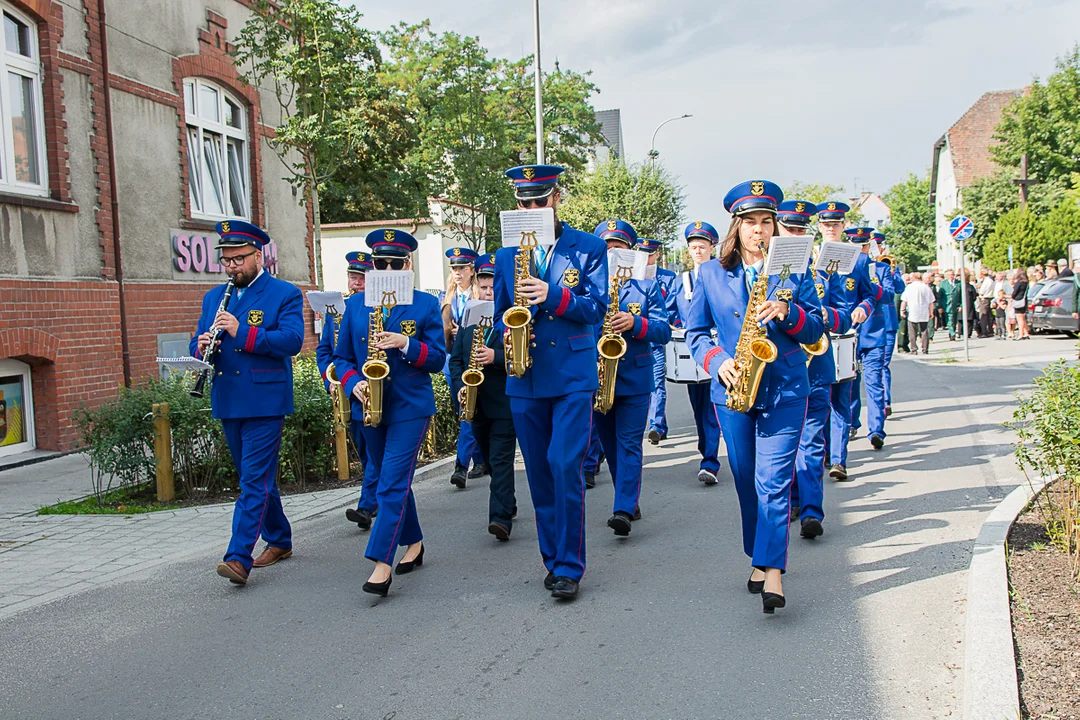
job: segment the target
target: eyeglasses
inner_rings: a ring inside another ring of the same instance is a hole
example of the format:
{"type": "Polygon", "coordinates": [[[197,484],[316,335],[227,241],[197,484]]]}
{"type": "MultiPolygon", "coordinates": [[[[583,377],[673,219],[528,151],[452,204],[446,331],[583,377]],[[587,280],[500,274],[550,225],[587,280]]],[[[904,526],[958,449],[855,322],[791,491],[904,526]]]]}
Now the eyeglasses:
{"type": "Polygon", "coordinates": [[[223,266],[228,267],[238,267],[244,264],[247,258],[255,254],[260,251],[256,250],[249,253],[227,257],[222,255],[218,257],[218,263],[223,266]]]}
{"type": "Polygon", "coordinates": [[[377,270],[385,270],[389,269],[396,270],[402,270],[405,266],[406,260],[402,258],[374,258],[374,265],[377,270]]]}
{"type": "Polygon", "coordinates": [[[551,196],[533,199],[518,199],[518,204],[525,209],[530,209],[534,207],[541,208],[547,207],[551,196]]]}

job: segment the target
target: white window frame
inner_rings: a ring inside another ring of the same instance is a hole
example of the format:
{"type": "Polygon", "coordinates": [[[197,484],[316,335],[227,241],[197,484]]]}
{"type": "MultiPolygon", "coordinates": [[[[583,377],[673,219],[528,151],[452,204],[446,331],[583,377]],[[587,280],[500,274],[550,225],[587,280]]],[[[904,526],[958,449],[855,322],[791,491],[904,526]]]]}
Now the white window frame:
{"type": "Polygon", "coordinates": [[[232,218],[251,219],[252,187],[250,173],[250,154],[251,140],[249,132],[247,106],[226,88],[215,82],[199,77],[184,78],[184,98],[188,156],[187,160],[190,210],[192,219],[218,220],[232,218]],[[207,132],[223,136],[221,163],[225,211],[222,215],[206,207],[208,189],[203,176],[205,159],[203,144],[207,132]],[[231,175],[228,164],[228,139],[240,140],[243,150],[239,170],[242,175],[244,190],[242,213],[232,212],[231,197],[231,175]],[[212,88],[217,94],[219,123],[200,117],[198,113],[202,87],[212,88]],[[235,128],[225,123],[226,99],[239,108],[242,128],[235,128]],[[196,147],[191,141],[193,132],[199,139],[196,147]],[[189,107],[187,100],[190,95],[193,99],[195,107],[189,107]],[[197,178],[192,171],[193,160],[199,174],[197,178]],[[196,197],[201,190],[203,197],[196,197]]]}
{"type": "Polygon", "coordinates": [[[28,35],[31,57],[27,58],[15,52],[8,52],[6,45],[6,33],[0,27],[0,55],[3,59],[3,75],[0,79],[0,158],[0,191],[47,197],[49,193],[48,184],[49,172],[47,160],[42,78],[43,74],[38,43],[38,22],[4,2],[0,2],[0,12],[11,16],[29,28],[28,35]],[[15,165],[14,136],[11,126],[11,110],[14,98],[11,97],[9,77],[12,73],[31,79],[33,96],[32,101],[36,134],[39,176],[39,183],[22,182],[16,179],[15,165]]]}
{"type": "Polygon", "coordinates": [[[27,440],[21,443],[5,446],[0,446],[0,457],[29,451],[36,448],[36,435],[34,423],[34,413],[32,379],[30,366],[20,361],[12,359],[2,359],[0,363],[0,376],[22,376],[24,389],[23,423],[27,440]]]}

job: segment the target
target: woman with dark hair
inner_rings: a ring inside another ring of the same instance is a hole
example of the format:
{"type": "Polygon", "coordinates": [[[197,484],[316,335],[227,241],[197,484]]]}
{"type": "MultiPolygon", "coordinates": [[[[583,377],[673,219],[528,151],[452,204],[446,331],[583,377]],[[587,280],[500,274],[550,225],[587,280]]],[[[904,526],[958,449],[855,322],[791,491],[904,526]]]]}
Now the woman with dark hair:
{"type": "Polygon", "coordinates": [[[1027,308],[1027,300],[1026,296],[1028,288],[1028,277],[1023,267],[1018,267],[1014,276],[1012,286],[1012,303],[1016,318],[1018,334],[1016,338],[1020,340],[1029,339],[1027,322],[1026,318],[1027,308]]]}
{"type": "Polygon", "coordinates": [[[694,293],[686,323],[688,343],[698,364],[712,377],[711,397],[723,435],[741,509],[744,551],[752,560],[753,571],[747,585],[749,592],[762,595],[763,611],[770,614],[786,605],[780,576],[786,571],[790,496],[797,453],[806,413],[809,388],[806,356],[801,345],[816,343],[825,331],[821,307],[812,277],[805,268],[764,277],[766,254],[772,237],[779,233],[775,218],[784,193],[769,181],[750,181],[731,189],[723,203],[734,219],[721,246],[720,259],[699,266],[699,292],[694,293]],[[766,293],[746,327],[760,330],[775,347],[775,358],[764,365],[755,399],[745,412],[728,407],[730,392],[733,406],[741,391],[734,391],[745,368],[738,359],[745,314],[760,277],[766,293]]]}

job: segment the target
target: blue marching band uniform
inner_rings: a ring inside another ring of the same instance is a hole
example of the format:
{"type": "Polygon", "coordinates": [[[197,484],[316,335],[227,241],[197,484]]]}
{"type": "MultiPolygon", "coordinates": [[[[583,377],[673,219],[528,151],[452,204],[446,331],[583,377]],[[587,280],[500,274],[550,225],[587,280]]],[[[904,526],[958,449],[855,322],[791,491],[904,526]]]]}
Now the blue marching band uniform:
{"type": "MultiPolygon", "coordinates": [[[[487,474],[489,470],[475,438],[471,424],[462,420],[459,424],[459,433],[457,443],[455,468],[449,481],[459,489],[465,489],[468,478],[477,478],[487,474]],[[470,471],[470,462],[473,466],[470,471]]],[[[444,304],[443,318],[448,356],[447,364],[443,370],[448,386],[452,386],[454,381],[451,375],[449,365],[449,350],[452,346],[454,339],[448,326],[449,322],[460,329],[463,323],[471,294],[457,291],[454,297],[447,299],[439,298],[444,304]]],[[[455,247],[444,251],[451,267],[473,267],[479,258],[479,252],[468,247],[455,247]]],[[[455,412],[459,411],[456,395],[452,394],[451,401],[455,412]]],[[[473,280],[474,286],[476,282],[475,276],[473,280]]]]}
{"type": "MultiPolygon", "coordinates": [[[[854,381],[838,382],[833,351],[811,353],[809,347],[858,328],[858,355],[867,386],[868,436],[876,449],[883,445],[891,400],[889,364],[897,326],[892,295],[904,288],[896,268],[860,253],[852,273],[844,276],[813,267],[768,276],[758,326],[775,347],[775,358],[764,364],[755,400],[747,409],[727,406],[746,313],[774,235],[810,233],[812,220],[843,221],[848,205],[784,199],[779,186],[761,179],[737,185],[723,200],[733,218],[727,241],[715,258],[720,235],[710,223],[693,221],[683,230],[687,243],[698,243],[699,262],[682,276],[665,269],[620,283],[609,330],[622,336],[626,350],[618,360],[611,408],[594,407],[599,380],[597,349],[616,273],[609,266],[608,247],[648,253],[651,267],[661,246],[621,219],[605,220],[590,235],[558,220],[559,166],[527,165],[507,170],[520,208],[555,207],[556,243],[531,250],[530,276],[516,289],[519,248],[508,247],[483,256],[465,247],[446,251],[451,263],[468,264],[495,284],[474,289],[494,295],[493,327],[483,331],[485,375],[472,423],[462,421],[457,465],[482,462],[477,446],[490,456],[489,532],[505,542],[517,511],[513,475],[514,444],[520,447],[532,496],[545,589],[558,599],[574,599],[586,570],[585,490],[604,453],[615,489],[608,527],[626,537],[641,514],[643,439],[657,445],[667,437],[665,346],[680,326],[695,361],[710,379],[687,385],[701,456],[698,479],[715,486],[720,468],[718,446],[722,435],[740,508],[743,548],[753,567],[747,590],[760,595],[767,614],[786,605],[780,579],[788,564],[789,523],[798,517],[804,538],[823,534],[823,477],[847,478],[847,447],[855,402],[854,381]],[[504,371],[506,328],[502,315],[523,296],[531,312],[528,347],[532,362],[521,377],[504,371]]],[[[435,295],[415,291],[412,304],[375,309],[365,303],[364,273],[373,269],[410,270],[417,240],[402,230],[378,229],[365,238],[370,251],[346,254],[351,292],[340,315],[327,318],[315,354],[325,382],[330,363],[352,403],[352,433],[365,469],[360,498],[346,516],[371,532],[364,555],[376,563],[363,591],[386,597],[400,546],[406,548],[395,569],[399,576],[423,565],[425,548],[412,484],[421,445],[436,408],[430,375],[445,371],[455,392],[462,388],[461,373],[470,364],[475,327],[465,327],[466,294],[449,301],[450,321],[460,329],[450,361],[445,316],[435,295]],[[373,342],[385,356],[381,422],[364,424],[369,382],[362,371],[373,342]],[[383,333],[370,338],[372,312],[382,312],[383,333]]],[[[250,223],[226,220],[218,225],[224,260],[233,282],[207,292],[191,351],[213,363],[212,404],[241,477],[231,541],[217,572],[235,583],[247,583],[250,571],[292,556],[292,534],[275,483],[284,416],[292,412],[292,360],[304,342],[301,292],[262,271],[258,253],[234,253],[227,248],[263,248],[271,237],[250,223]],[[267,543],[259,558],[252,557],[259,536],[267,543]]],[[[865,246],[872,238],[872,228],[849,228],[844,239],[865,246]]]]}

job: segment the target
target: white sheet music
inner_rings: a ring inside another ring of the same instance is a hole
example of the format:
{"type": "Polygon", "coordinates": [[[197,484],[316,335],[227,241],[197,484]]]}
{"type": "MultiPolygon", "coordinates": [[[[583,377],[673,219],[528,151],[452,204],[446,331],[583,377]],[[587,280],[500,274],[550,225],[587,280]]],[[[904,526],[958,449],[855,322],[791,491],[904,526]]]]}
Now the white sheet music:
{"type": "Polygon", "coordinates": [[[648,266],[648,253],[628,249],[614,248],[608,250],[609,281],[615,277],[617,269],[621,267],[630,269],[632,279],[637,280],[645,279],[645,273],[648,266]]]}
{"type": "Polygon", "coordinates": [[[535,239],[537,244],[548,247],[552,247],[556,243],[554,210],[550,207],[541,209],[506,211],[500,212],[502,243],[503,247],[520,247],[524,237],[530,237],[535,239]]]}
{"type": "Polygon", "coordinates": [[[862,249],[861,245],[843,242],[824,241],[818,254],[816,266],[817,270],[831,274],[847,275],[853,271],[859,255],[862,249]]]}
{"type": "Polygon", "coordinates": [[[193,371],[197,372],[208,369],[212,369],[212,366],[202,360],[191,357],[165,358],[161,357],[157,357],[156,362],[165,365],[169,369],[175,372],[180,372],[193,371]]]}
{"type": "Polygon", "coordinates": [[[380,305],[413,305],[414,277],[412,270],[370,270],[365,275],[365,306],[374,307],[380,305]]]}
{"type": "Polygon", "coordinates": [[[778,275],[786,270],[787,274],[799,274],[807,271],[813,242],[813,236],[780,236],[771,238],[769,245],[767,264],[764,273],[769,276],[778,275]]]}
{"type": "Polygon", "coordinates": [[[872,239],[870,245],[870,249],[869,253],[871,258],[875,258],[882,254],[880,247],[877,242],[877,241],[872,239]]]}
{"type": "Polygon", "coordinates": [[[338,291],[308,291],[306,294],[309,304],[314,312],[325,315],[341,315],[344,311],[344,297],[342,293],[338,291]]]}
{"type": "Polygon", "coordinates": [[[494,302],[474,299],[470,299],[466,306],[462,327],[466,327],[479,324],[482,318],[491,321],[494,315],[494,302]]]}
{"type": "Polygon", "coordinates": [[[655,279],[657,272],[658,265],[647,265],[645,271],[644,275],[646,279],[655,279]]]}

